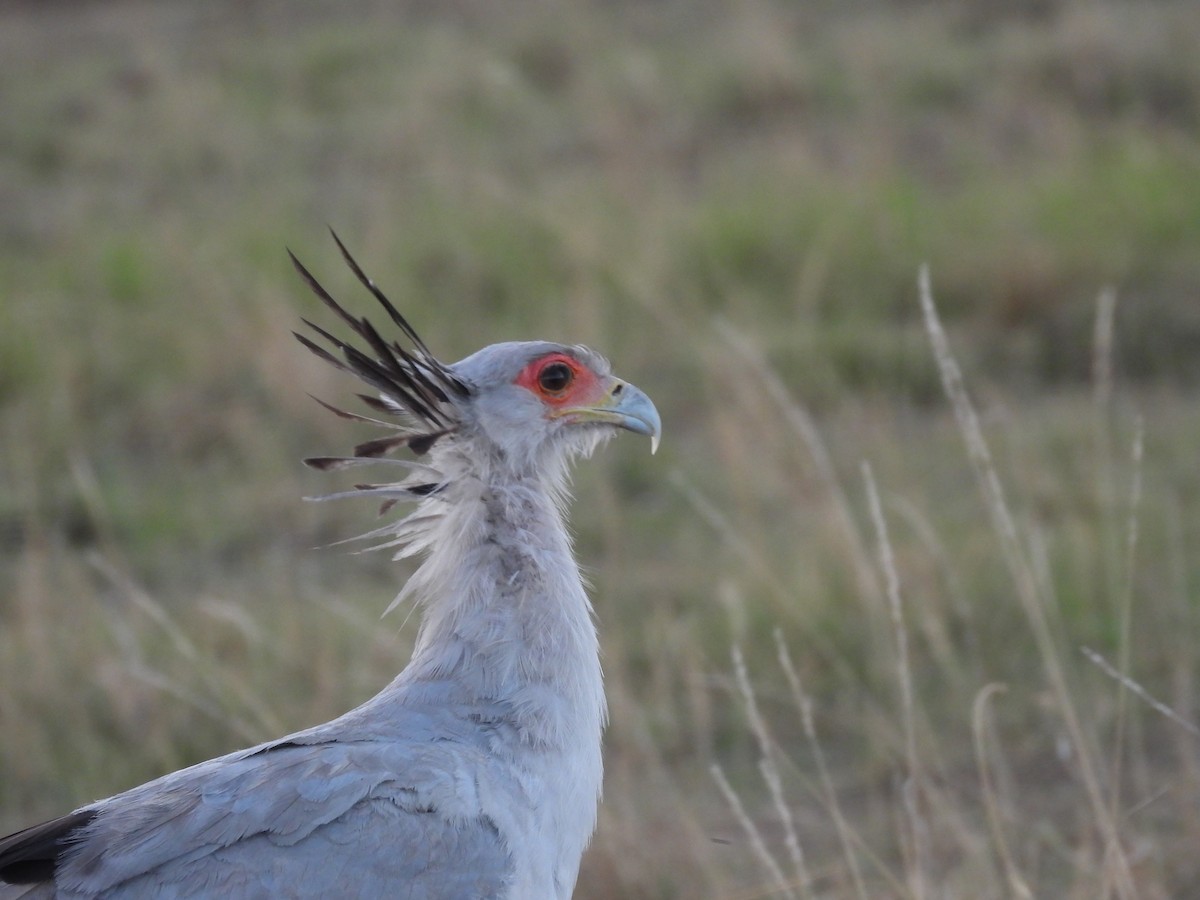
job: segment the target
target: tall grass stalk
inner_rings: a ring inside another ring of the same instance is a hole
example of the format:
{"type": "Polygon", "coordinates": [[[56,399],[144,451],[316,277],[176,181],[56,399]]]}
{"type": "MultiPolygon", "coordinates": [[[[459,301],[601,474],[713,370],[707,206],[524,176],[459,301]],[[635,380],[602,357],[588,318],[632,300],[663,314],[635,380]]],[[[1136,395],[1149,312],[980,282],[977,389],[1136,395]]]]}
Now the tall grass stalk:
{"type": "Polygon", "coordinates": [[[887,601],[896,642],[896,666],[907,771],[907,778],[902,787],[903,803],[908,824],[909,838],[907,866],[909,887],[914,897],[921,898],[926,895],[926,874],[928,855],[928,825],[920,809],[924,799],[924,776],[917,748],[914,696],[907,633],[901,599],[900,580],[877,487],[869,463],[863,461],[862,472],[878,546],[880,567],[884,575],[887,601]]]}
{"type": "Polygon", "coordinates": [[[817,735],[813,715],[813,704],[811,699],[804,691],[798,671],[793,662],[781,631],[776,629],[774,633],[778,660],[786,679],[802,723],[804,733],[815,763],[822,791],[822,800],[832,819],[843,859],[850,874],[855,893],[859,900],[867,900],[868,894],[858,860],[857,847],[862,846],[862,841],[857,838],[842,809],[837,790],[832,778],[823,750],[817,735]]]}
{"type": "Polygon", "coordinates": [[[769,790],[772,803],[784,830],[785,842],[802,896],[807,898],[812,896],[812,881],[797,834],[789,803],[785,796],[776,757],[778,747],[771,734],[759,707],[740,647],[735,644],[731,652],[736,684],[745,704],[746,714],[760,751],[759,770],[769,790]]]}
{"type": "Polygon", "coordinates": [[[1200,738],[1200,727],[1163,702],[1154,697],[1138,682],[1105,659],[1101,654],[1086,645],[1079,649],[1083,655],[1101,671],[1116,682],[1125,690],[1140,698],[1151,708],[1190,734],[1200,738]]]}
{"type": "MultiPolygon", "coordinates": [[[[142,660],[136,641],[129,637],[122,641],[129,672],[139,680],[184,701],[214,721],[219,722],[250,743],[258,743],[271,735],[286,731],[286,723],[273,712],[266,701],[251,690],[233,673],[228,672],[198,648],[186,631],[152,595],[110,561],[98,553],[88,555],[89,563],[136,609],[153,623],[169,641],[174,651],[185,660],[189,671],[213,700],[149,668],[142,660]],[[226,707],[231,699],[241,705],[250,718],[240,714],[231,717],[226,707]]],[[[109,623],[119,631],[119,620],[113,619],[109,623]]]]}
{"type": "Polygon", "coordinates": [[[1005,817],[988,754],[988,746],[991,740],[987,724],[987,710],[991,698],[1007,690],[1005,685],[995,683],[984,686],[976,696],[972,710],[972,728],[977,767],[981,785],[983,801],[992,839],[994,851],[999,859],[1004,878],[1013,896],[1019,900],[1032,900],[1034,895],[1018,867],[1006,836],[1005,817]]]}
{"type": "Polygon", "coordinates": [[[918,280],[920,302],[927,331],[938,366],[943,386],[955,414],[1009,572],[1036,645],[1051,690],[1067,731],[1078,770],[1098,830],[1103,838],[1107,872],[1111,874],[1118,897],[1132,900],[1136,895],[1128,859],[1121,845],[1119,828],[1104,796],[1099,766],[1066,678],[1059,649],[1052,634],[1046,611],[1047,604],[1032,562],[1022,544],[986,439],[957,362],[951,351],[934,302],[928,265],[921,267],[918,280]]]}
{"type": "MultiPolygon", "coordinates": [[[[1139,531],[1139,515],[1142,493],[1142,471],[1144,452],[1144,421],[1139,417],[1137,421],[1131,451],[1131,469],[1132,473],[1128,505],[1123,575],[1120,594],[1118,598],[1118,671],[1128,674],[1131,668],[1132,616],[1134,597],[1134,577],[1139,531]]],[[[1111,814],[1115,822],[1118,816],[1121,796],[1121,778],[1125,753],[1128,722],[1128,702],[1127,679],[1118,679],[1116,706],[1114,744],[1111,763],[1111,814]]]]}
{"type": "Polygon", "coordinates": [[[752,853],[766,871],[771,881],[770,894],[778,894],[796,900],[796,894],[792,889],[780,865],[768,848],[762,833],[754,819],[749,815],[739,795],[729,782],[721,765],[714,762],[709,771],[743,831],[749,843],[752,853]]]}
{"type": "Polygon", "coordinates": [[[816,468],[819,480],[831,503],[839,526],[851,550],[855,573],[860,583],[860,591],[866,601],[878,603],[881,593],[865,540],[850,510],[850,505],[827,445],[811,414],[798,402],[748,339],[727,322],[718,320],[717,331],[738,357],[748,365],[752,373],[782,414],[785,422],[800,439],[816,468]]]}

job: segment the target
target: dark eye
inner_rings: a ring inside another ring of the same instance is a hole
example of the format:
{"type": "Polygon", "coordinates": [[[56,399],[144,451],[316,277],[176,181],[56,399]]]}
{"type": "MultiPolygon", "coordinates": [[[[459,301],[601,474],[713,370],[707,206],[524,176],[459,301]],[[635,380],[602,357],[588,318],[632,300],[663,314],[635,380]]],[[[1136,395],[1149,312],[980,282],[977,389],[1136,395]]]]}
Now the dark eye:
{"type": "Polygon", "coordinates": [[[574,377],[574,372],[566,363],[557,361],[550,363],[540,370],[538,377],[538,385],[544,391],[551,394],[561,393],[570,385],[574,377]]]}

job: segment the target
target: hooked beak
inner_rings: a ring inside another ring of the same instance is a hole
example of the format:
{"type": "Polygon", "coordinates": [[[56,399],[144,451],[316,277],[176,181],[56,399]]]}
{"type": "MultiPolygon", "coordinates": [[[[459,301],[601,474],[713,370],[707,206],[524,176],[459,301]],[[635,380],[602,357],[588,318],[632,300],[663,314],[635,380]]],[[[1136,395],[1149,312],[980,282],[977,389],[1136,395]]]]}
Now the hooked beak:
{"type": "Polygon", "coordinates": [[[575,422],[605,423],[650,437],[652,454],[656,452],[661,437],[661,421],[658,411],[647,395],[635,386],[614,377],[610,387],[594,405],[566,409],[561,412],[575,422]]]}

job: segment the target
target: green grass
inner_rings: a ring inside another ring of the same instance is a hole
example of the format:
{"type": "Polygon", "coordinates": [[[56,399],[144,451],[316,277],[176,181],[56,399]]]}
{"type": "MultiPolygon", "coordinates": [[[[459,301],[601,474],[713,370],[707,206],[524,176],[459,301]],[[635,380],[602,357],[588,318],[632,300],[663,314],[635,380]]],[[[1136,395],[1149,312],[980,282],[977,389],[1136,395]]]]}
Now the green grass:
{"type": "Polygon", "coordinates": [[[744,828],[747,820],[800,896],[885,896],[1042,896],[1183,896],[1195,882],[1200,782],[1193,735],[1128,694],[1080,652],[1089,646],[1187,719],[1197,720],[1197,602],[1200,287],[1200,64],[1188,41],[1200,26],[1195,3],[882,4],[620,4],[412,5],[293,3],[284,8],[113,0],[94,4],[6,6],[0,17],[0,827],[13,829],[190,762],[330,717],[369,696],[405,663],[414,623],[377,619],[406,574],[385,560],[313,548],[360,531],[373,510],[300,501],[332,486],[298,459],[349,447],[356,435],[305,397],[345,398],[353,388],[295,346],[289,330],[321,312],[286,265],[285,245],[359,310],[368,309],[323,230],[332,224],[437,351],[453,360],[493,340],[541,337],[587,342],[657,400],[667,428],[661,454],[621,440],[579,470],[573,521],[594,584],[611,704],[605,808],[577,895],[644,898],[784,896],[744,828]],[[921,314],[915,276],[928,262],[940,311],[978,410],[1018,536],[1007,548],[947,398],[921,314]],[[780,632],[814,716],[810,735],[775,647],[780,632]],[[869,462],[894,563],[884,567],[862,463],[869,462]],[[1116,290],[1111,341],[1095,342],[1098,296],[1116,290]],[[764,739],[730,659],[734,644],[744,652],[764,739]],[[740,823],[708,769],[716,762],[743,801],[740,823]],[[765,754],[782,782],[774,797],[758,768],[765,754]],[[889,604],[888,577],[899,581],[900,628],[889,604]],[[1040,641],[1023,590],[1045,611],[1040,641]],[[804,865],[787,849],[790,816],[804,865]]]}

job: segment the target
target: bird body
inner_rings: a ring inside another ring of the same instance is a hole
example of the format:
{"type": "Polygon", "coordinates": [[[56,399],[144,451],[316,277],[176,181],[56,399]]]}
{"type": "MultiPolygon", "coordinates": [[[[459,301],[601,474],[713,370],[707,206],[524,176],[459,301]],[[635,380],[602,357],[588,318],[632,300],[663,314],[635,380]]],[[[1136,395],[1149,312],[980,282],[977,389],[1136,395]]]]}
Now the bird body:
{"type": "Polygon", "coordinates": [[[342,248],[347,261],[416,347],[411,352],[383,341],[367,322],[348,316],[297,262],[309,284],[370,346],[366,354],[316,328],[342,355],[338,358],[301,337],[306,346],[380,390],[371,407],[404,420],[393,436],[358,446],[355,457],[311,459],[316,468],[333,469],[372,463],[404,465],[406,479],[339,494],[419,502],[411,513],[364,536],[422,561],[395,602],[412,597],[425,611],[410,664],[379,694],[333,721],[167,775],[0,842],[0,898],[284,897],[569,898],[582,855],[595,825],[602,778],[601,738],[606,712],[596,630],[564,521],[568,464],[622,427],[658,438],[659,418],[644,393],[612,376],[604,359],[583,348],[540,342],[496,344],[448,367],[437,361],[342,248]],[[378,458],[403,445],[428,458],[426,462],[378,458]]]}

